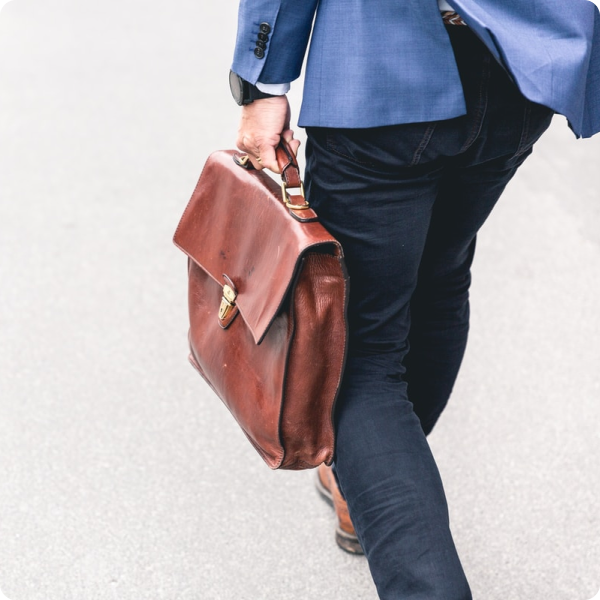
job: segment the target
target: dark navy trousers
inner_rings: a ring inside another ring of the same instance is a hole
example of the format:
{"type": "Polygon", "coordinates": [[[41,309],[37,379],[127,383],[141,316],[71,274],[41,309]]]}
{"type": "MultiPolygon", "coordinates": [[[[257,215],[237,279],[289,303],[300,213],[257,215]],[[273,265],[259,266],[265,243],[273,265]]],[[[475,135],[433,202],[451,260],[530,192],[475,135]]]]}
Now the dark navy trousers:
{"type": "Polygon", "coordinates": [[[310,201],[323,223],[344,246],[350,276],[349,353],[341,392],[337,403],[335,472],[382,600],[468,600],[472,596],[450,532],[447,505],[440,476],[426,439],[448,401],[465,350],[469,324],[469,288],[476,235],[504,189],[552,119],[552,110],[525,100],[508,75],[467,27],[448,26],[467,102],[467,115],[452,120],[365,129],[308,128],[306,183],[310,201]]]}

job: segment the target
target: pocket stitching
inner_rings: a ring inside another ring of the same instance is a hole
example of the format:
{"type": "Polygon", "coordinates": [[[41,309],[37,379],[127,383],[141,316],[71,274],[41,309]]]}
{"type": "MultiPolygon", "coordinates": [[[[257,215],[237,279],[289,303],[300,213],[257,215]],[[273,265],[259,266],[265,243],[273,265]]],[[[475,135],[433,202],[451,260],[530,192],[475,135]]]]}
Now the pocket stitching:
{"type": "Polygon", "coordinates": [[[421,141],[415,152],[412,160],[409,166],[413,167],[417,165],[421,158],[423,153],[429,144],[437,125],[437,122],[432,122],[429,126],[425,132],[421,141]]]}
{"type": "Polygon", "coordinates": [[[331,135],[328,133],[326,136],[326,146],[329,151],[340,156],[349,160],[357,164],[368,166],[374,166],[374,162],[368,162],[362,161],[350,155],[345,153],[338,149],[331,140],[331,135]]]}

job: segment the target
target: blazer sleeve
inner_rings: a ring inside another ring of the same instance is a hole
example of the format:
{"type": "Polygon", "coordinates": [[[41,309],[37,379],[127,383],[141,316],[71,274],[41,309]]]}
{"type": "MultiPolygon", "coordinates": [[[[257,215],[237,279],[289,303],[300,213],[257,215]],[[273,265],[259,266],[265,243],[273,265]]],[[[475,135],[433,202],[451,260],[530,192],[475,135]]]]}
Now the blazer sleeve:
{"type": "Polygon", "coordinates": [[[240,0],[238,16],[238,28],[232,70],[246,80],[254,84],[258,81],[262,83],[288,83],[299,77],[310,34],[318,0],[240,0]]]}

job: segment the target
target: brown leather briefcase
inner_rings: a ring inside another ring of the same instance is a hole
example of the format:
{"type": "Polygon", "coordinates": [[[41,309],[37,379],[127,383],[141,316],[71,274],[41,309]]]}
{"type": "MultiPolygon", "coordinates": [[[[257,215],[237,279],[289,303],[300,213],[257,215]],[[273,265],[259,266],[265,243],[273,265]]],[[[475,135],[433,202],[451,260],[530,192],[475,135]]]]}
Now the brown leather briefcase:
{"type": "Polygon", "coordinates": [[[253,170],[247,158],[232,151],[219,151],[210,156],[175,233],[174,242],[188,257],[189,284],[190,360],[231,412],[253,445],[271,468],[302,469],[332,462],[334,449],[333,411],[342,376],[346,350],[348,280],[341,246],[324,228],[306,202],[296,159],[286,145],[276,149],[283,182],[281,187],[265,173],[253,170]],[[301,194],[289,195],[292,188],[297,188],[301,194]]]}

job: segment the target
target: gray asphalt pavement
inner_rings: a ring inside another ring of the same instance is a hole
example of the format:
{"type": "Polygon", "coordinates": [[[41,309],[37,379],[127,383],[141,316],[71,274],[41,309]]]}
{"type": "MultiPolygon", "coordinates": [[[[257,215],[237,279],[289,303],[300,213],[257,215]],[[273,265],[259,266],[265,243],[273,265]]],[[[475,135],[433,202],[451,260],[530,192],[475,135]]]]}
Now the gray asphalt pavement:
{"type": "MultiPolygon", "coordinates": [[[[171,243],[172,234],[209,152],[234,145],[238,111],[229,96],[227,76],[235,34],[236,2],[128,0],[12,0],[0,13],[0,589],[11,600],[375,600],[366,560],[344,554],[333,544],[333,514],[312,489],[313,473],[270,472],[223,407],[187,363],[185,258],[171,243]]],[[[472,332],[469,350],[451,404],[430,440],[447,488],[456,542],[477,600],[588,600],[600,588],[600,301],[600,139],[576,141],[561,117],[556,119],[482,231],[474,271],[472,332]]],[[[296,116],[301,92],[297,84],[292,95],[296,116]]]]}

